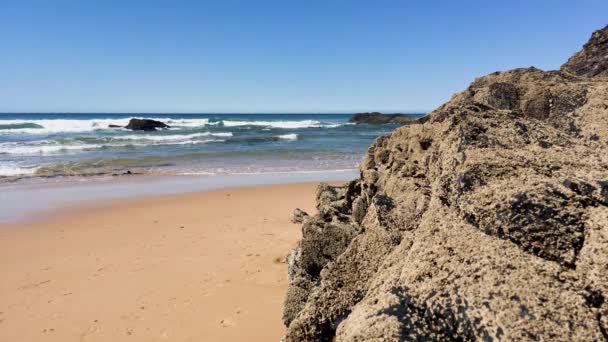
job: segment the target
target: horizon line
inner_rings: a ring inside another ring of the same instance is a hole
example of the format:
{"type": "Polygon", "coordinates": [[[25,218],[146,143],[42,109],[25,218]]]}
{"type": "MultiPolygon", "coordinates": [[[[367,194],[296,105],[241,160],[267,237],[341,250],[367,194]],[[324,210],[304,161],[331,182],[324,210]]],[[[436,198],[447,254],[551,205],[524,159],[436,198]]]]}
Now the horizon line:
{"type": "Polygon", "coordinates": [[[162,112],[144,111],[118,112],[112,111],[106,112],[102,111],[96,112],[88,111],[78,112],[80,111],[60,112],[25,111],[23,112],[0,112],[0,115],[19,114],[165,114],[170,115],[174,114],[191,115],[209,115],[214,114],[219,115],[242,114],[251,115],[262,114],[276,115],[285,114],[349,114],[366,113],[377,112],[385,114],[426,114],[432,111],[380,111],[374,110],[372,111],[331,111],[325,112],[321,111],[309,112],[295,112],[287,111],[283,112],[279,111],[265,112],[176,112],[160,111],[162,112]]]}

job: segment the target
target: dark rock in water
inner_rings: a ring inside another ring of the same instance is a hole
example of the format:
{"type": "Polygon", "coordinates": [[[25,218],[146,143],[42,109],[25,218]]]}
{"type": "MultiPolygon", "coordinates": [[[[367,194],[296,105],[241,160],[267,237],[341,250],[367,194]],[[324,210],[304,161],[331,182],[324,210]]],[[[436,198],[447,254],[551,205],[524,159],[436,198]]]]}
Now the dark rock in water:
{"type": "Polygon", "coordinates": [[[129,170],[126,171],[121,173],[113,173],[112,176],[125,176],[141,174],[138,172],[133,172],[129,170]]]}
{"type": "Polygon", "coordinates": [[[293,213],[292,216],[291,221],[294,223],[303,223],[304,220],[309,217],[309,214],[302,210],[298,208],[296,208],[293,213]]]}
{"type": "Polygon", "coordinates": [[[107,127],[112,128],[123,128],[123,126],[111,124],[107,127]]]}
{"type": "Polygon", "coordinates": [[[128,125],[123,128],[134,130],[150,131],[154,131],[158,128],[169,128],[170,126],[160,121],[153,120],[149,119],[131,119],[128,124],[128,125]]]}
{"type": "Polygon", "coordinates": [[[584,45],[583,49],[570,58],[561,68],[562,71],[574,74],[579,76],[593,78],[604,77],[608,77],[608,25],[605,28],[594,32],[589,42],[584,45]]]}
{"type": "Polygon", "coordinates": [[[534,68],[517,69],[479,77],[466,89],[413,125],[404,126],[373,142],[361,164],[361,178],[339,187],[320,184],[316,197],[318,214],[304,221],[301,241],[288,260],[289,285],[284,307],[285,341],[440,341],[510,341],[515,340],[608,341],[608,78],[606,72],[608,27],[593,34],[591,41],[558,71],[544,71],[534,68]]]}
{"type": "Polygon", "coordinates": [[[377,112],[373,112],[369,113],[358,113],[353,115],[349,120],[349,122],[370,124],[409,124],[414,123],[418,120],[406,114],[384,114],[377,112]]]}

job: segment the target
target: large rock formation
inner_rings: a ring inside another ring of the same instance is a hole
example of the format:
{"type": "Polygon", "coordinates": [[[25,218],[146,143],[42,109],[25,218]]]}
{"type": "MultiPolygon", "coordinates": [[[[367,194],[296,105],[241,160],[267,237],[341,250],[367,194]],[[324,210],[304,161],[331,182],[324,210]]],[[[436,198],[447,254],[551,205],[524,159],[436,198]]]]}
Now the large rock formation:
{"type": "Polygon", "coordinates": [[[378,138],[369,149],[361,168],[361,178],[340,187],[320,186],[317,196],[318,214],[304,222],[301,241],[288,260],[290,284],[285,304],[286,341],[439,340],[513,340],[600,341],[608,338],[608,98],[607,27],[595,33],[591,41],[558,71],[547,72],[532,68],[498,72],[476,79],[469,87],[417,123],[399,128],[388,136],[378,138]]]}
{"type": "Polygon", "coordinates": [[[368,112],[364,113],[357,113],[352,116],[348,121],[359,124],[401,124],[401,125],[414,123],[418,120],[410,115],[397,113],[393,114],[385,114],[377,112],[368,112]]]}
{"type": "Polygon", "coordinates": [[[608,64],[606,61],[608,54],[608,30],[605,29],[594,32],[590,40],[583,48],[583,49],[570,58],[561,68],[562,71],[574,74],[580,76],[596,78],[603,77],[608,77],[608,64]]]}

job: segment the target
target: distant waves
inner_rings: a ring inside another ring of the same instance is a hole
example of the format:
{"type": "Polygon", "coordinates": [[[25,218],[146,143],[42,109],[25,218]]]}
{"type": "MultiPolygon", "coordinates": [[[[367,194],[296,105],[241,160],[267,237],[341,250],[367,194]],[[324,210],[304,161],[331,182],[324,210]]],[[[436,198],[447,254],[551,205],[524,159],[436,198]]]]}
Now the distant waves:
{"type": "Polygon", "coordinates": [[[356,125],[348,122],[350,115],[332,114],[323,115],[315,114],[196,114],[192,115],[164,114],[4,114],[0,116],[0,177],[15,179],[37,177],[43,179],[59,176],[80,176],[146,173],[205,175],[220,174],[252,174],[267,172],[317,172],[357,168],[368,145],[378,136],[389,133],[396,126],[386,125],[356,125]],[[170,128],[151,132],[133,131],[123,128],[133,118],[154,119],[168,124],[170,128]]]}
{"type": "MultiPolygon", "coordinates": [[[[131,118],[122,118],[118,119],[93,119],[87,120],[53,119],[31,120],[9,119],[11,120],[0,120],[0,132],[9,133],[43,134],[58,133],[81,132],[87,132],[105,130],[116,130],[122,128],[110,128],[110,125],[122,126],[126,126],[131,118]]],[[[307,128],[335,128],[345,125],[353,125],[347,122],[338,124],[334,123],[324,123],[320,121],[314,120],[257,121],[253,120],[222,120],[210,121],[210,119],[182,119],[160,118],[153,117],[152,119],[164,122],[171,126],[172,130],[194,129],[218,125],[225,127],[257,126],[261,127],[290,129],[307,128]]]]}

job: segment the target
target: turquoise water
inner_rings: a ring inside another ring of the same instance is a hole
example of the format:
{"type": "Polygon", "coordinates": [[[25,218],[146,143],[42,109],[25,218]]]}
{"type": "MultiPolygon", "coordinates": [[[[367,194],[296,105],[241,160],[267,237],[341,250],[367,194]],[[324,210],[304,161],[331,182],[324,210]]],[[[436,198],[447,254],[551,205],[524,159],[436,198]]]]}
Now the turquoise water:
{"type": "Polygon", "coordinates": [[[395,125],[355,125],[347,122],[351,114],[0,114],[0,177],[15,179],[48,179],[56,177],[118,174],[128,172],[179,175],[223,175],[331,171],[357,169],[366,149],[374,139],[395,129],[395,125]],[[137,132],[119,128],[109,128],[108,125],[126,125],[130,118],[148,118],[160,120],[170,125],[170,129],[154,132],[137,132]]]}

